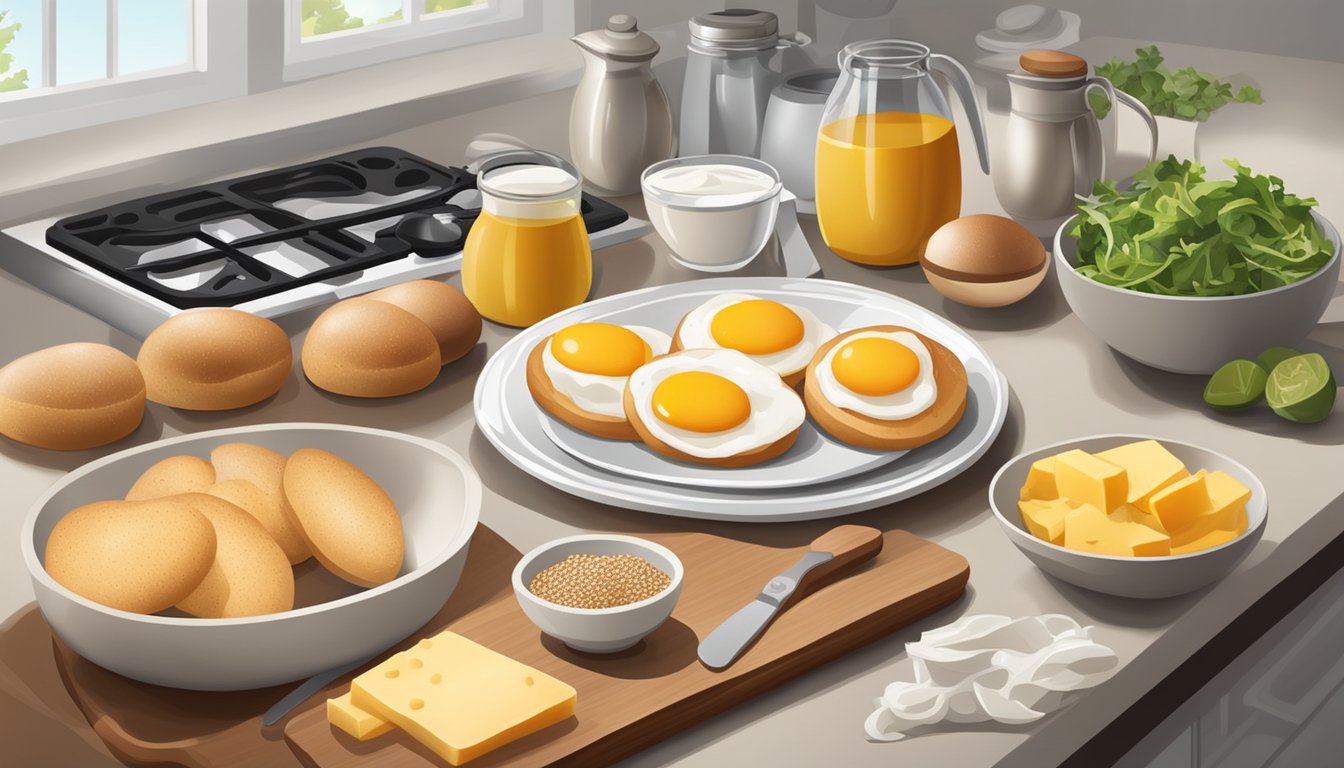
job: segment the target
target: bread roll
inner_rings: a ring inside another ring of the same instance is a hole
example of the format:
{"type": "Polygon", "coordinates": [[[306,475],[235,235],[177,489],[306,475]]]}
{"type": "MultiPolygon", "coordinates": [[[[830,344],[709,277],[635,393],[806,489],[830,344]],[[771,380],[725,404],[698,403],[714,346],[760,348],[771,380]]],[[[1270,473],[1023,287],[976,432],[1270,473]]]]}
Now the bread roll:
{"type": "Polygon", "coordinates": [[[216,481],[214,468],[210,462],[198,457],[182,455],[164,459],[149,468],[138,478],[126,495],[127,501],[137,501],[178,495],[187,493],[202,492],[216,481]]]}
{"type": "Polygon", "coordinates": [[[166,320],[147,337],[136,360],[144,374],[149,399],[157,403],[188,410],[215,411],[239,408],[262,401],[280,390],[292,366],[292,353],[289,338],[275,322],[242,311],[224,308],[202,308],[185,311],[166,320]]]}
{"type": "Polygon", "coordinates": [[[361,297],[340,302],[325,310],[309,329],[302,348],[301,356],[304,372],[315,386],[336,394],[370,398],[399,396],[417,391],[431,384],[438,375],[441,361],[438,341],[425,323],[409,312],[387,303],[361,297]]]}
{"type": "Polygon", "coordinates": [[[217,542],[213,562],[200,584],[185,598],[177,603],[177,608],[191,615],[203,618],[226,618],[282,612],[293,608],[295,585],[293,571],[282,549],[254,517],[229,502],[206,494],[194,493],[177,497],[206,518],[213,527],[217,542]]]}
{"type": "Polygon", "coordinates": [[[214,562],[217,538],[210,520],[177,497],[143,501],[102,501],[84,505],[66,514],[54,527],[45,547],[44,568],[53,579],[78,595],[111,608],[145,614],[161,611],[181,602],[200,585],[214,562]]]}
{"type": "Polygon", "coordinates": [[[216,483],[205,490],[206,494],[220,498],[240,508],[258,520],[285,553],[290,563],[299,563],[311,556],[311,552],[297,527],[286,512],[283,503],[274,496],[250,481],[241,479],[232,479],[216,483]]]}
{"type": "Polygon", "coordinates": [[[399,574],[404,555],[404,538],[401,517],[390,497],[375,481],[355,466],[335,455],[321,449],[304,448],[291,455],[285,467],[284,489],[299,528],[318,560],[336,575],[357,585],[371,587],[390,581],[399,574]]]}
{"type": "Polygon", "coordinates": [[[479,339],[482,331],[482,318],[478,311],[459,289],[446,283],[432,280],[416,280],[388,287],[368,294],[368,298],[394,305],[414,315],[428,326],[439,344],[441,365],[445,365],[458,359],[470,351],[479,339]]]}
{"type": "Polygon", "coordinates": [[[285,509],[288,504],[283,491],[283,473],[287,458],[281,454],[259,445],[244,443],[230,443],[217,446],[210,454],[217,482],[224,483],[235,480],[246,481],[256,487],[265,497],[264,501],[255,499],[249,490],[231,491],[232,486],[225,486],[224,496],[243,494],[240,498],[247,503],[242,505],[261,520],[274,521],[266,526],[294,565],[309,558],[311,553],[296,526],[291,523],[292,518],[285,509]],[[264,510],[253,511],[248,508],[255,505],[265,506],[264,510]]]}
{"type": "Polygon", "coordinates": [[[59,450],[79,450],[105,445],[127,436],[137,428],[143,417],[147,385],[133,359],[109,346],[91,343],[71,343],[51,347],[22,356],[0,369],[0,433],[16,441],[43,448],[59,450]]]}

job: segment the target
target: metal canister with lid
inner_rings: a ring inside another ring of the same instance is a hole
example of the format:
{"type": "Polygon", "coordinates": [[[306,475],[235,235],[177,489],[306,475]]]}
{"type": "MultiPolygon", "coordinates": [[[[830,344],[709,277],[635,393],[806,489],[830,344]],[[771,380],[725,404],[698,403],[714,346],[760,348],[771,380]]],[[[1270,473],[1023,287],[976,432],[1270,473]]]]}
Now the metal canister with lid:
{"type": "Polygon", "coordinates": [[[716,153],[758,156],[765,113],[771,92],[780,83],[781,73],[776,53],[783,48],[805,45],[810,40],[800,35],[780,37],[777,16],[771,12],[746,9],[728,9],[696,16],[689,21],[690,38],[680,120],[680,151],[683,156],[716,153]]]}

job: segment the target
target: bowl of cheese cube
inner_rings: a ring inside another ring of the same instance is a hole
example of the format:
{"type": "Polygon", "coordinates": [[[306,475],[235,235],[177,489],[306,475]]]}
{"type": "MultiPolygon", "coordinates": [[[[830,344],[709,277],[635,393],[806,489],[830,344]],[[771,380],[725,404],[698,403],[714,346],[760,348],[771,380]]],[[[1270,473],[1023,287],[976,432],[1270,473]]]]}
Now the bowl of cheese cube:
{"type": "Polygon", "coordinates": [[[1019,455],[1001,468],[989,486],[991,509],[1011,541],[1041,569],[1052,576],[1087,589],[1123,597],[1162,598],[1193,592],[1225,576],[1255,546],[1264,531],[1268,507],[1264,485],[1245,466],[1222,454],[1187,443],[1134,435],[1102,435],[1056,444],[1019,455]]]}

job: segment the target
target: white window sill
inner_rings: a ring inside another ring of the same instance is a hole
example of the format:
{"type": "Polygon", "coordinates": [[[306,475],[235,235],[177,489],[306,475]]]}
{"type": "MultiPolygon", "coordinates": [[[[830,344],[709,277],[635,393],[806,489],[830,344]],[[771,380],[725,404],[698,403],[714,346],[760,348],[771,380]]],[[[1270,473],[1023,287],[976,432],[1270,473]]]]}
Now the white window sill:
{"type": "Polygon", "coordinates": [[[384,63],[283,86],[259,93],[12,143],[0,147],[0,224],[8,225],[95,204],[103,198],[124,197],[127,189],[171,188],[247,168],[289,163],[327,150],[480,109],[571,86],[576,83],[583,63],[568,36],[541,33],[384,63]]]}

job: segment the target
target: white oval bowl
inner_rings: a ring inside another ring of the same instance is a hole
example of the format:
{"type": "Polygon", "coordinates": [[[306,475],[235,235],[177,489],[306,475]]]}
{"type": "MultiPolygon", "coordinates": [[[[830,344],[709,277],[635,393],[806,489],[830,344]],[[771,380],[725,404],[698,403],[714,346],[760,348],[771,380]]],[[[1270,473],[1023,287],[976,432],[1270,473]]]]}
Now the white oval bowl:
{"type": "Polygon", "coordinates": [[[217,691],[254,689],[296,680],[373,655],[410,635],[435,615],[455,588],[466,560],[469,541],[480,517],[481,489],[479,478],[464,458],[438,443],[393,432],[333,424],[291,423],[215,430],[166,439],[109,455],[69,473],[41,497],[26,517],[22,534],[22,550],[40,608],[55,633],[79,655],[116,673],[149,683],[178,688],[217,691]],[[281,613],[242,618],[210,619],[137,614],[110,608],[77,595],[51,579],[41,563],[47,540],[58,519],[74,508],[97,500],[122,498],[140,474],[161,459],[184,454],[206,457],[215,446],[231,442],[254,443],[287,455],[304,447],[321,447],[353,463],[385,488],[402,515],[406,546],[402,573],[390,582],[326,602],[281,613]]]}
{"type": "Polygon", "coordinates": [[[675,608],[682,586],[684,571],[681,561],[667,548],[650,541],[631,536],[596,534],[563,538],[541,545],[524,556],[514,569],[512,579],[515,595],[524,613],[544,632],[576,650],[591,653],[610,653],[628,649],[662,625],[675,608]],[[611,555],[638,555],[671,577],[671,582],[664,591],[642,601],[606,609],[588,609],[568,607],[547,601],[533,594],[528,588],[533,578],[541,571],[574,554],[611,555]]]}
{"type": "Polygon", "coordinates": [[[1112,595],[1139,598],[1163,598],[1192,592],[1225,576],[1260,541],[1267,519],[1268,508],[1265,487],[1245,466],[1224,455],[1192,444],[1150,436],[1111,434],[1066,441],[1018,455],[1003,466],[995,475],[988,490],[991,508],[1005,534],[1032,562],[1050,575],[1083,588],[1112,595]],[[1017,507],[1020,491],[1032,462],[1074,448],[1094,454],[1129,442],[1156,439],[1192,470],[1224,471],[1252,490],[1246,509],[1249,527],[1241,536],[1225,544],[1189,554],[1151,557],[1110,556],[1077,551],[1038,538],[1027,530],[1017,507]]]}
{"type": "Polygon", "coordinates": [[[1335,244],[1333,256],[1317,272],[1296,283],[1271,290],[1238,296],[1216,297],[1161,296],[1105,285],[1075,272],[1077,239],[1067,234],[1077,217],[1069,217],[1055,234],[1054,249],[1059,284],[1069,306],[1088,329],[1111,348],[1136,361],[1166,371],[1187,374],[1209,374],[1235,358],[1253,359],[1270,346],[1291,346],[1305,338],[1322,318],[1338,285],[1341,265],[1341,242],[1339,232],[1315,210],[1311,213],[1324,235],[1335,244]]]}

